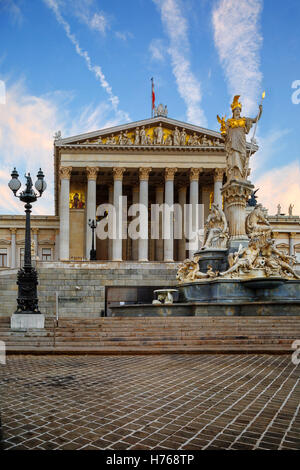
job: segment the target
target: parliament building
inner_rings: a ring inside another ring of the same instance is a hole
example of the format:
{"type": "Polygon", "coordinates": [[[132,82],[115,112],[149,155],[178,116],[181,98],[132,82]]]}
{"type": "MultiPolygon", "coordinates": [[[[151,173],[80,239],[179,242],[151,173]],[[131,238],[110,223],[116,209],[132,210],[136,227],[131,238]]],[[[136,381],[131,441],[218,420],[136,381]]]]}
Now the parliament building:
{"type": "MultiPolygon", "coordinates": [[[[187,247],[184,232],[181,239],[173,237],[174,225],[167,240],[161,236],[152,239],[150,217],[152,204],[203,205],[205,220],[213,203],[222,204],[221,186],[225,183],[226,157],[222,135],[218,132],[169,118],[162,106],[162,111],[152,118],[114,127],[65,138],[56,133],[54,143],[54,190],[55,216],[31,216],[31,235],[33,242],[33,257],[40,274],[40,290],[43,298],[43,275],[46,280],[47,273],[57,272],[53,279],[64,279],[59,273],[69,273],[68,279],[72,279],[72,272],[79,283],[81,274],[89,269],[88,282],[98,279],[102,296],[92,293],[98,309],[107,307],[107,300],[139,300],[138,287],[141,291],[147,286],[163,286],[176,285],[176,269],[179,262],[193,255],[187,247]],[[122,232],[122,237],[102,240],[95,236],[96,261],[90,261],[90,252],[92,245],[92,232],[88,220],[96,220],[97,206],[109,203],[122,213],[116,220],[118,234],[122,232]],[[127,208],[136,203],[141,203],[149,208],[148,239],[133,239],[127,235],[128,225],[133,218],[127,208]],[[108,287],[119,286],[119,292],[109,296],[108,287]],[[126,196],[123,203],[120,208],[120,196],[126,196]]],[[[22,265],[24,254],[25,230],[25,215],[0,215],[0,274],[14,273],[22,265]]],[[[278,248],[297,257],[296,269],[300,269],[300,216],[278,214],[268,216],[278,248]]],[[[52,300],[46,298],[45,292],[44,310],[50,309],[52,300]]],[[[173,224],[182,223],[173,218],[173,224]]],[[[143,300],[150,301],[145,293],[143,300]]],[[[254,147],[254,158],[258,147],[254,147]]],[[[246,144],[249,152],[251,144],[246,144]]],[[[163,223],[159,217],[158,224],[163,223]]]]}

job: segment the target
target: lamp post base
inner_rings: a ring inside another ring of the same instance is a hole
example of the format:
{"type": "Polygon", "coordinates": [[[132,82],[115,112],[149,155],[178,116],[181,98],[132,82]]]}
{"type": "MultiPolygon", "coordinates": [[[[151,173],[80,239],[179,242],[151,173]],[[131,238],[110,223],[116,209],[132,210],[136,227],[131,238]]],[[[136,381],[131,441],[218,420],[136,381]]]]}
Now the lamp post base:
{"type": "Polygon", "coordinates": [[[45,318],[44,314],[38,313],[14,313],[11,317],[11,329],[15,330],[34,329],[44,329],[45,325],[45,318]]]}

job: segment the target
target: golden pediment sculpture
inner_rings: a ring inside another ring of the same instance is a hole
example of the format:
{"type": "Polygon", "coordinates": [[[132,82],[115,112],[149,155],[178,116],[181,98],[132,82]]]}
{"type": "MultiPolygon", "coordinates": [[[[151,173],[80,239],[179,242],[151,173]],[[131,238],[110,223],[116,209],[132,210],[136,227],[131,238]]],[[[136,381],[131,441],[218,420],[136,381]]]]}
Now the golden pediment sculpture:
{"type": "Polygon", "coordinates": [[[95,138],[81,142],[84,144],[91,144],[115,146],[174,146],[182,147],[186,146],[193,147],[219,147],[223,145],[222,139],[197,132],[191,132],[182,127],[176,126],[172,128],[163,127],[163,123],[159,122],[155,125],[149,126],[142,125],[130,130],[122,130],[118,133],[112,133],[108,135],[99,136],[95,138]]]}

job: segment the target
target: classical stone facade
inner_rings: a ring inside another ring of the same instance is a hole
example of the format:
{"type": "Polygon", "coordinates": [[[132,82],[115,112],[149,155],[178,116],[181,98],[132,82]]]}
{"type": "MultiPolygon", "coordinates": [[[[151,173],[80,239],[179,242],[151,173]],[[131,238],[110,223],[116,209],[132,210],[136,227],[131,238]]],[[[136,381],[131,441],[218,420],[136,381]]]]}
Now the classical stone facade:
{"type": "MultiPolygon", "coordinates": [[[[151,204],[177,204],[183,208],[188,202],[193,209],[198,203],[203,204],[203,216],[206,220],[213,201],[218,207],[223,208],[223,197],[226,192],[226,156],[223,137],[221,133],[171,119],[162,114],[150,119],[63,139],[60,134],[55,137],[54,148],[55,216],[32,216],[32,237],[34,241],[36,263],[60,261],[67,262],[87,262],[92,242],[92,232],[88,223],[90,219],[95,219],[98,205],[113,204],[117,212],[115,229],[119,236],[114,239],[95,239],[97,261],[132,262],[178,262],[192,256],[197,248],[197,240],[193,245],[187,244],[185,233],[179,239],[173,231],[183,226],[183,221],[176,218],[176,213],[169,221],[169,238],[163,240],[163,217],[159,216],[157,226],[159,237],[154,239],[151,235],[151,204]],[[128,236],[128,226],[133,218],[128,212],[129,206],[141,202],[148,210],[148,219],[143,226],[143,232],[148,234],[148,238],[132,239],[128,236]]],[[[21,266],[24,249],[24,216],[1,216],[0,217],[0,268],[15,268],[21,266]]],[[[300,220],[298,216],[269,216],[279,248],[297,256],[300,264],[300,220]]],[[[251,188],[246,188],[240,203],[245,206],[251,188]]],[[[197,228],[193,218],[188,223],[187,231],[195,232],[197,228]]],[[[243,237],[238,217],[236,223],[237,238],[243,237]]]]}

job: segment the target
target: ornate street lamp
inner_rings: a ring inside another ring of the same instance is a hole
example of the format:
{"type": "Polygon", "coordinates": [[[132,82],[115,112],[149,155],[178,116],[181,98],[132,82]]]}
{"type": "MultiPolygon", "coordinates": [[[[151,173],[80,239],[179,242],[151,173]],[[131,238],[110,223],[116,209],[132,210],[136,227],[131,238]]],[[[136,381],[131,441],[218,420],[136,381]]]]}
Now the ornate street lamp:
{"type": "Polygon", "coordinates": [[[8,184],[9,188],[13,191],[15,197],[18,197],[21,201],[25,203],[26,222],[25,231],[25,243],[24,266],[19,269],[17,276],[18,293],[16,314],[39,314],[37,292],[38,279],[37,272],[31,262],[31,244],[30,221],[30,216],[32,205],[32,203],[36,202],[37,198],[41,197],[47,186],[44,179],[44,175],[41,169],[38,172],[35,187],[38,192],[38,195],[33,189],[33,185],[30,173],[25,175],[26,181],[26,189],[17,195],[17,193],[21,186],[21,183],[18,178],[19,176],[15,167],[11,174],[12,178],[8,184]]]}
{"type": "Polygon", "coordinates": [[[92,247],[90,251],[90,261],[96,261],[96,251],[94,247],[94,232],[97,226],[97,220],[91,219],[89,219],[88,224],[92,230],[92,247]]]}

